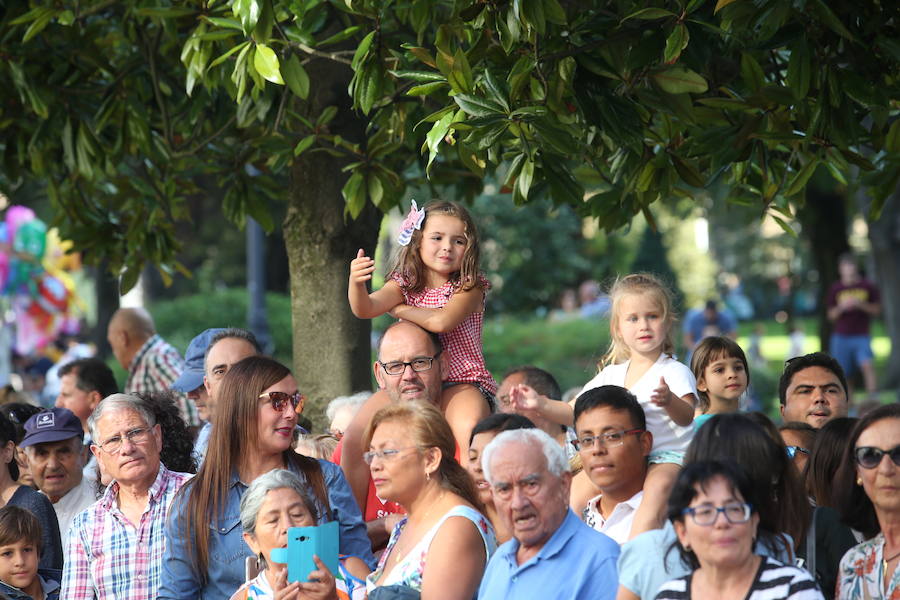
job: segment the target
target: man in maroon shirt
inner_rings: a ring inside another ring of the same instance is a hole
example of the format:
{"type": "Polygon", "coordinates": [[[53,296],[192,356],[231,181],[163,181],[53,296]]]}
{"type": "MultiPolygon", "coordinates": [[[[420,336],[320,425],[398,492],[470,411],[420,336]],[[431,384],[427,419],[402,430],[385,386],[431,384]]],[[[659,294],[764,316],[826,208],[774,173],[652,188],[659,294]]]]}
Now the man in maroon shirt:
{"type": "Polygon", "coordinates": [[[873,354],[871,348],[870,325],[872,317],[878,316],[881,310],[880,295],[876,286],[860,276],[854,257],[850,254],[843,254],[839,259],[839,268],[840,280],[831,286],[828,296],[828,317],[833,323],[833,331],[830,343],[830,354],[835,357],[845,371],[847,378],[851,379],[856,368],[862,373],[864,384],[870,399],[876,399],[877,386],[873,363],[873,354]]]}

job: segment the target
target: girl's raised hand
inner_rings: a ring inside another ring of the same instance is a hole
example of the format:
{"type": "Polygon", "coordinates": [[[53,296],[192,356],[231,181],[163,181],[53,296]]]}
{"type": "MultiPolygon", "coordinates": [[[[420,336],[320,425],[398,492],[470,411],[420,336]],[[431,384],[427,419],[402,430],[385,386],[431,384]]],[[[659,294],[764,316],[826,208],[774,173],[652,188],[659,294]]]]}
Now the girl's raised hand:
{"type": "Polygon", "coordinates": [[[277,571],[273,586],[274,596],[274,600],[300,600],[300,582],[287,583],[287,567],[285,566],[277,571]]]}
{"type": "Polygon", "coordinates": [[[673,395],[669,387],[665,382],[664,377],[660,377],[660,379],[658,387],[654,389],[650,397],[651,402],[663,408],[667,406],[671,403],[673,395]]]}
{"type": "Polygon", "coordinates": [[[313,555],[313,559],[316,564],[318,569],[311,572],[308,577],[309,581],[299,584],[300,595],[298,596],[298,600],[336,600],[337,598],[335,578],[317,555],[313,555]]]}
{"type": "Polygon", "coordinates": [[[351,261],[350,268],[350,284],[360,284],[364,283],[372,278],[372,274],[375,269],[375,260],[365,255],[364,249],[359,249],[356,257],[351,261]]]}
{"type": "Polygon", "coordinates": [[[526,416],[529,414],[540,414],[543,406],[544,398],[531,387],[526,384],[518,384],[510,390],[510,400],[514,412],[526,416]]]}

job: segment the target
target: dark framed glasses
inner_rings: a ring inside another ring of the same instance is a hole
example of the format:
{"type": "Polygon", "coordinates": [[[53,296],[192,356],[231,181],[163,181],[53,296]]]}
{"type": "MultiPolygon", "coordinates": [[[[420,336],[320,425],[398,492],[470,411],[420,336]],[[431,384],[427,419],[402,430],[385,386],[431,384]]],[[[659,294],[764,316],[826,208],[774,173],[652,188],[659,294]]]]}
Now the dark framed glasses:
{"type": "Polygon", "coordinates": [[[808,456],[810,455],[810,450],[799,446],[795,446],[787,445],[786,450],[787,454],[790,459],[794,459],[799,452],[808,456]]]}
{"type": "Polygon", "coordinates": [[[302,395],[299,391],[291,393],[275,391],[264,393],[259,395],[259,398],[267,398],[276,412],[283,412],[286,406],[290,405],[293,411],[302,403],[302,395]]]}
{"type": "Polygon", "coordinates": [[[385,373],[392,376],[398,376],[403,374],[407,366],[411,367],[414,372],[423,372],[431,369],[435,360],[442,354],[441,350],[431,357],[425,356],[421,357],[417,357],[408,362],[400,361],[384,362],[378,361],[385,373]]]}
{"type": "Polygon", "coordinates": [[[689,514],[696,524],[702,526],[713,526],[718,517],[719,513],[722,513],[727,521],[732,524],[741,524],[748,521],[752,513],[752,506],[748,503],[731,502],[720,507],[708,505],[704,505],[697,507],[690,507],[683,509],[682,514],[689,514]]]}
{"type": "Polygon", "coordinates": [[[857,464],[861,467],[867,469],[872,469],[877,467],[881,462],[885,454],[889,456],[894,465],[900,467],[900,446],[896,446],[889,450],[883,450],[876,447],[864,446],[855,448],[854,455],[857,464]]]}

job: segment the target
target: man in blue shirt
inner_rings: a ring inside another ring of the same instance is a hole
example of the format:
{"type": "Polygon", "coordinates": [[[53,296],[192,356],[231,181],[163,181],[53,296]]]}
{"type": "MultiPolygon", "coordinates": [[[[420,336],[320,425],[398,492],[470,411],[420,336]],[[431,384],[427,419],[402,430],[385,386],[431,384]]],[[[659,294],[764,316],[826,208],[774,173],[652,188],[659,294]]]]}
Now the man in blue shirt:
{"type": "Polygon", "coordinates": [[[479,590],[478,598],[486,600],[515,599],[576,599],[580,598],[615,599],[618,582],[616,567],[620,547],[607,536],[588,527],[570,510],[568,505],[571,477],[564,451],[548,434],[536,428],[502,432],[484,449],[482,463],[485,476],[491,485],[498,516],[512,533],[512,539],[501,546],[489,562],[479,590]]]}

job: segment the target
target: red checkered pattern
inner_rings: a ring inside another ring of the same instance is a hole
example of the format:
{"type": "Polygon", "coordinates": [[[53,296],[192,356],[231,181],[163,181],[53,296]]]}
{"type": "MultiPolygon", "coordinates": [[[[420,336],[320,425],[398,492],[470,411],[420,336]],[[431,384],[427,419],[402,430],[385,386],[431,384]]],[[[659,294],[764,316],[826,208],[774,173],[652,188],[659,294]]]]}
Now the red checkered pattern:
{"type": "MultiPolygon", "coordinates": [[[[482,311],[474,312],[450,332],[439,335],[444,350],[449,356],[449,372],[444,374],[444,381],[466,383],[478,383],[488,392],[496,394],[497,384],[486,367],[482,350],[482,337],[484,313],[482,304],[482,311]]],[[[405,303],[420,308],[443,308],[456,289],[453,283],[449,281],[439,288],[427,288],[412,294],[407,293],[406,278],[395,272],[389,277],[398,283],[404,295],[405,303]]],[[[480,277],[481,287],[485,294],[491,285],[485,278],[480,277]]]]}

